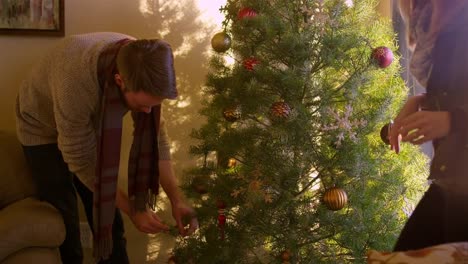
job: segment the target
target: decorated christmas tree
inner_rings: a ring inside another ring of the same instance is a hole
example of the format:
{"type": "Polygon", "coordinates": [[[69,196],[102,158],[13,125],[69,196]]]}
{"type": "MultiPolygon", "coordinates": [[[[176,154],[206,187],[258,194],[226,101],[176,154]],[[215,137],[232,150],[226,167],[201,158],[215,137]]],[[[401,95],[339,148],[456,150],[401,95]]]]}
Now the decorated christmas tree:
{"type": "Polygon", "coordinates": [[[212,37],[213,54],[204,94],[206,99],[201,113],[207,120],[192,136],[199,142],[190,149],[199,160],[199,166],[188,171],[184,189],[196,208],[200,228],[193,236],[179,239],[170,263],[363,263],[368,249],[390,250],[411,210],[424,188],[426,160],[417,147],[405,144],[399,156],[392,152],[386,142],[386,124],[394,117],[407,96],[407,89],[399,75],[398,57],[391,52],[395,49],[394,34],[389,22],[381,19],[375,10],[375,0],[228,0],[221,10],[225,15],[223,30],[212,37]]]}

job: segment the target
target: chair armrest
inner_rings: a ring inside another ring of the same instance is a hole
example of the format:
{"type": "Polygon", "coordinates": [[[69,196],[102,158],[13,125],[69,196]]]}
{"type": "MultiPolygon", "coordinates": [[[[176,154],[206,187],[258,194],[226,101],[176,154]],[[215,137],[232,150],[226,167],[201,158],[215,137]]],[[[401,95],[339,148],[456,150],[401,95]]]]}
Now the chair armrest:
{"type": "Polygon", "coordinates": [[[58,210],[48,203],[40,201],[34,198],[30,197],[15,202],[0,210],[0,262],[9,255],[24,248],[31,247],[59,247],[64,240],[65,236],[65,228],[62,217],[58,210]]]}

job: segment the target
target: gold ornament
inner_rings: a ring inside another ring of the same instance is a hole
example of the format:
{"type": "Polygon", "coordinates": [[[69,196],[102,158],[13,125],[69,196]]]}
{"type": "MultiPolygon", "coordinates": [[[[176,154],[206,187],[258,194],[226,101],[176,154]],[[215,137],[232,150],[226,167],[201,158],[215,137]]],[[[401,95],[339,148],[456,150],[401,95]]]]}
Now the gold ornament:
{"type": "Polygon", "coordinates": [[[337,211],[341,209],[347,205],[347,196],[346,192],[342,189],[337,187],[333,187],[333,188],[327,190],[324,195],[323,197],[323,201],[324,203],[327,208],[333,211],[337,211]]]}
{"type": "Polygon", "coordinates": [[[285,119],[289,117],[291,110],[290,106],[287,103],[280,101],[281,102],[277,102],[273,103],[270,109],[270,112],[271,116],[277,119],[285,119]]]}
{"type": "Polygon", "coordinates": [[[234,106],[236,107],[230,107],[226,108],[223,112],[223,115],[226,120],[230,122],[234,122],[241,118],[241,108],[238,106],[234,106]]]}
{"type": "Polygon", "coordinates": [[[222,53],[228,50],[231,46],[231,39],[229,35],[224,32],[221,32],[217,33],[212,37],[211,42],[212,48],[217,52],[222,53]]]}

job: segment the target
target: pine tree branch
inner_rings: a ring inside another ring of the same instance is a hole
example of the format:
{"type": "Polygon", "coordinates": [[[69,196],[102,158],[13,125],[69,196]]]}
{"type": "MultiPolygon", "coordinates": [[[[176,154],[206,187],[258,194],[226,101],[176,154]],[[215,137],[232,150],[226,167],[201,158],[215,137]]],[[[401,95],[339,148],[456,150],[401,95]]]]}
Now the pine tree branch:
{"type": "Polygon", "coordinates": [[[271,127],[267,124],[259,120],[257,117],[249,115],[248,118],[256,122],[266,128],[267,128],[271,127]]]}
{"type": "Polygon", "coordinates": [[[310,188],[314,183],[316,181],[319,179],[320,179],[320,173],[318,173],[316,177],[314,177],[306,186],[305,185],[303,189],[295,194],[293,195],[296,196],[300,196],[310,188]]]}

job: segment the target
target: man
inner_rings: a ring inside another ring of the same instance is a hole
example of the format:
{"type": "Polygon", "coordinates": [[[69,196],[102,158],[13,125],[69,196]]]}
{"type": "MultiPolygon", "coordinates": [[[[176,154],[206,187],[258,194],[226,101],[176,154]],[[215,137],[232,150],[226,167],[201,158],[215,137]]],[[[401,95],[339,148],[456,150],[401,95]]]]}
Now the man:
{"type": "Polygon", "coordinates": [[[87,217],[94,234],[94,253],[99,263],[129,263],[126,251],[123,225],[120,210],[127,214],[138,229],[146,233],[156,233],[170,230],[148,206],[154,205],[154,197],[158,192],[158,186],[161,185],[171,201],[172,213],[181,235],[187,235],[197,228],[197,222],[192,209],[182,201],[171,166],[169,147],[164,121],[160,121],[160,104],[165,99],[174,99],[177,95],[172,51],[169,45],[161,40],[138,40],[126,35],[108,32],[77,35],[66,38],[51,52],[46,55],[23,83],[18,94],[16,108],[17,132],[37,186],[39,197],[55,206],[63,215],[67,233],[64,243],[60,248],[63,263],[82,263],[83,256],[80,241],[79,224],[75,187],[85,206],[87,217]],[[122,123],[122,118],[129,109],[134,119],[134,139],[129,160],[129,198],[117,186],[122,123]],[[189,229],[185,229],[181,218],[192,218],[189,229]]]}

